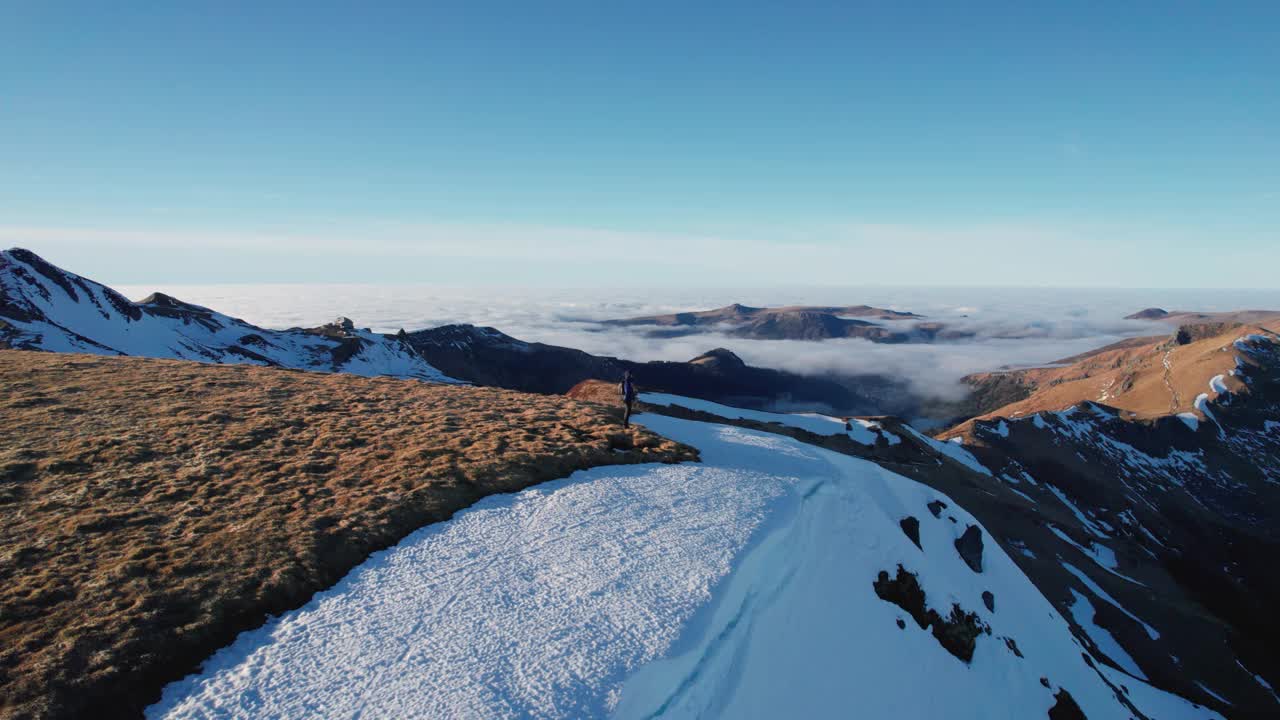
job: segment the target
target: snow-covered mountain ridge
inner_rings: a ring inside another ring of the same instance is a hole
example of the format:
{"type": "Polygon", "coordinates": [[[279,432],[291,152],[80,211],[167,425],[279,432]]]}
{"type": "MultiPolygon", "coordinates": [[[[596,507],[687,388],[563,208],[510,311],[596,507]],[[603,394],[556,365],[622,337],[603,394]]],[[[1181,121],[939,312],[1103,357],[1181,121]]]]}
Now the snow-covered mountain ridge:
{"type": "Polygon", "coordinates": [[[870,463],[769,433],[645,414],[638,422],[701,450],[701,464],[589,470],[512,495],[491,497],[447,522],[418,531],[303,607],[247,634],[209,660],[202,673],[172,684],[148,718],[246,718],[267,716],[733,718],[824,717],[1177,719],[1222,717],[1108,666],[1072,634],[1070,626],[999,546],[986,542],[987,530],[946,495],[870,463]],[[969,619],[953,643],[917,623],[916,614],[923,608],[969,619]],[[884,577],[910,578],[904,593],[885,588],[884,577]]]}
{"type": "MultiPolygon", "coordinates": [[[[1069,623],[1078,640],[1113,668],[1244,717],[1277,711],[1274,608],[1280,597],[1272,565],[1277,550],[1280,487],[1273,474],[1280,465],[1280,345],[1271,335],[1240,338],[1239,350],[1247,354],[1232,381],[1250,392],[1220,392],[1201,404],[1210,419],[1195,425],[1175,415],[1135,420],[1113,409],[1090,402],[1065,411],[974,421],[947,442],[928,437],[893,418],[849,419],[740,410],[701,400],[653,394],[640,397],[650,411],[686,418],[741,426],[791,436],[810,444],[866,459],[943,492],[976,517],[1069,623]]],[[[935,608],[945,620],[948,608],[935,608]]]]}
{"type": "Polygon", "coordinates": [[[156,292],[136,304],[102,284],[58,268],[28,250],[14,248],[0,253],[0,345],[21,349],[194,360],[204,362],[252,364],[370,376],[385,375],[441,382],[452,382],[402,340],[357,328],[344,317],[328,325],[311,329],[267,330],[203,307],[156,292]]]}

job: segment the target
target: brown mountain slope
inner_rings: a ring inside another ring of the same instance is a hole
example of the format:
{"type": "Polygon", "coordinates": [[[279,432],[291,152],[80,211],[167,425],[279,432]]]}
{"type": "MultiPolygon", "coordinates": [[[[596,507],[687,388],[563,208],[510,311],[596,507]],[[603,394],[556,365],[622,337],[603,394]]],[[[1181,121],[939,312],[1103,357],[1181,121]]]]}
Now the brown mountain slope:
{"type": "Polygon", "coordinates": [[[958,442],[988,465],[998,482],[1034,503],[1045,521],[1051,508],[1066,510],[1073,520],[1052,519],[1051,530],[1070,547],[1054,550],[1149,623],[1177,631],[1158,638],[1099,609],[1094,621],[1108,628],[1152,678],[1165,677],[1172,687],[1191,678],[1232,698],[1227,717],[1276,717],[1280,701],[1271,688],[1280,686],[1280,626],[1274,609],[1280,605],[1280,579],[1274,571],[1280,550],[1280,335],[1260,327],[1241,326],[1180,345],[1176,337],[1153,347],[1112,350],[1063,369],[1031,397],[949,430],[939,437],[958,442]],[[1064,408],[1061,404],[1097,392],[1109,395],[1105,401],[1083,400],[1064,408]],[[1169,410],[1194,406],[1201,395],[1204,400],[1194,412],[1171,415],[1169,410]]]}
{"type": "Polygon", "coordinates": [[[1129,417],[1152,418],[1177,413],[1194,412],[1196,399],[1203,393],[1214,399],[1223,388],[1232,392],[1244,389],[1234,372],[1239,364],[1253,361],[1234,344],[1240,338],[1254,333],[1267,334],[1280,330],[1280,319],[1261,325],[1217,324],[1181,326],[1174,335],[1136,338],[1067,359],[1060,366],[973,375],[967,380],[978,389],[991,385],[1015,383],[1028,390],[1027,397],[982,413],[978,418],[1017,417],[1038,412],[1063,410],[1085,401],[1100,403],[1121,410],[1129,417]],[[1211,386],[1211,380],[1222,375],[1221,381],[1211,386]]]}
{"type": "MultiPolygon", "coordinates": [[[[967,425],[963,447],[926,437],[892,418],[873,418],[879,437],[872,445],[841,434],[817,435],[788,423],[714,416],[715,409],[640,404],[639,410],[772,432],[870,461],[940,490],[981,520],[985,528],[1072,625],[1083,648],[1116,664],[1116,645],[1155,683],[1235,717],[1275,717],[1280,703],[1265,683],[1280,684],[1280,663],[1273,649],[1280,641],[1274,610],[1280,598],[1273,560],[1280,550],[1280,421],[1280,343],[1262,338],[1245,340],[1239,350],[1250,358],[1239,374],[1251,392],[1223,393],[1207,406],[1215,420],[1191,423],[1171,416],[1133,421],[1095,403],[1011,420],[981,420],[967,425]],[[1114,643],[1099,647],[1097,626],[1104,629],[1114,643]],[[1081,598],[1089,598],[1094,612],[1081,615],[1081,598]]],[[[570,391],[578,398],[617,405],[616,383],[586,381],[570,391]]],[[[927,508],[935,518],[948,519],[946,504],[927,508]]],[[[928,522],[921,515],[903,519],[928,522]]]]}
{"type": "Polygon", "coordinates": [[[1254,324],[1266,324],[1280,321],[1280,311],[1262,310],[1243,310],[1219,312],[1169,311],[1159,308],[1148,308],[1127,316],[1124,319],[1137,320],[1153,320],[1167,323],[1186,324],[1229,323],[1254,324]]]}
{"type": "Polygon", "coordinates": [[[612,410],[562,397],[530,395],[498,389],[434,385],[408,380],[122,357],[116,358],[0,350],[0,706],[0,718],[136,717],[166,683],[192,672],[204,658],[272,614],[302,605],[315,591],[330,586],[373,551],[393,544],[420,526],[441,520],[488,494],[513,491],[595,465],[692,459],[693,451],[638,428],[624,432],[612,410]]]}

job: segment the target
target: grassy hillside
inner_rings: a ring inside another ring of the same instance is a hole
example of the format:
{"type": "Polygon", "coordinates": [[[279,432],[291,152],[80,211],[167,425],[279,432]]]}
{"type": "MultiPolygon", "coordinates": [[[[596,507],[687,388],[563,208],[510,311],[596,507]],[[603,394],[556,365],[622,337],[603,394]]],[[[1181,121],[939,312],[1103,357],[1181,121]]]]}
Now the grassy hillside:
{"type": "Polygon", "coordinates": [[[483,388],[430,385],[421,382],[146,359],[0,351],[0,702],[0,718],[137,716],[167,682],[192,671],[203,658],[267,616],[303,604],[314,592],[335,582],[370,553],[491,493],[508,492],[595,465],[692,459],[695,452],[638,428],[623,431],[613,410],[569,399],[483,388]]]}
{"type": "MultiPolygon", "coordinates": [[[[976,397],[1000,398],[999,388],[1021,386],[1022,397],[1012,396],[1007,404],[984,409],[977,419],[1027,416],[1037,412],[1062,410],[1084,401],[1098,402],[1125,412],[1126,417],[1151,418],[1196,411],[1196,397],[1205,392],[1215,397],[1220,391],[1248,391],[1234,375],[1238,363],[1249,364],[1248,357],[1233,345],[1236,340],[1252,333],[1280,332],[1280,320],[1256,326],[1232,324],[1184,325],[1171,335],[1131,339],[1061,361],[1057,366],[975,375],[968,378],[976,397]],[[1211,380],[1221,375],[1221,382],[1211,387],[1211,380]]],[[[948,437],[963,431],[962,427],[947,431],[948,437]]]]}

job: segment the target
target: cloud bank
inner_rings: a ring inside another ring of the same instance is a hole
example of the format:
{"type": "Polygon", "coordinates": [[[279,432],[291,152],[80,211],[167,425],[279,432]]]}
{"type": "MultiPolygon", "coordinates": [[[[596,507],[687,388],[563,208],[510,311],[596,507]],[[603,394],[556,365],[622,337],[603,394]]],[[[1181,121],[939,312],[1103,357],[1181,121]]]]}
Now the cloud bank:
{"type": "Polygon", "coordinates": [[[946,399],[961,396],[960,378],[972,372],[1044,364],[1135,335],[1169,333],[1164,325],[1120,319],[1125,315],[1151,305],[1182,309],[1213,310],[1280,306],[1280,291],[1195,291],[871,288],[822,288],[711,290],[463,290],[437,287],[382,285],[190,285],[120,288],[135,299],[157,289],[267,327],[316,326],[341,314],[377,331],[411,330],[458,322],[492,326],[520,339],[579,348],[591,353],[640,360],[688,360],[714,347],[727,347],[753,365],[778,368],[806,374],[885,375],[905,380],[919,393],[946,399]],[[715,333],[663,339],[644,336],[643,328],[602,328],[597,320],[720,307],[735,302],[761,306],[797,304],[868,304],[916,312],[976,334],[969,340],[924,345],[883,345],[856,338],[818,342],[746,340],[715,333]]]}

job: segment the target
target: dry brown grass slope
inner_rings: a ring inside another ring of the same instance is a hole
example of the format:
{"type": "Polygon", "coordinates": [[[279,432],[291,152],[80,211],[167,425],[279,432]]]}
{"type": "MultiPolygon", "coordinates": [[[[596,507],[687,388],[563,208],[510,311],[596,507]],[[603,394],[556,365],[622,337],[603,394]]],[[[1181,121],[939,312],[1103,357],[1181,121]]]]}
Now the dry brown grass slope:
{"type": "MultiPolygon", "coordinates": [[[[1153,418],[1176,413],[1193,411],[1196,398],[1202,393],[1217,396],[1210,388],[1210,379],[1222,374],[1227,388],[1234,392],[1248,390],[1231,372],[1238,362],[1252,362],[1232,345],[1236,339],[1248,334],[1265,331],[1280,332],[1280,320],[1259,325],[1216,324],[1184,326],[1177,334],[1133,339],[1067,359],[1068,364],[1058,367],[1029,369],[972,376],[981,384],[1004,378],[1014,379],[1030,389],[1029,396],[980,415],[979,420],[1027,415],[1038,412],[1062,410],[1084,401],[1091,401],[1117,408],[1133,418],[1153,418]]],[[[965,429],[966,424],[945,432],[946,436],[954,436],[965,429]]]]}
{"type": "Polygon", "coordinates": [[[0,718],[137,716],[167,682],[192,671],[211,652],[272,614],[300,605],[316,591],[331,585],[371,552],[390,545],[422,525],[441,520],[487,494],[508,492],[595,465],[693,459],[695,452],[639,428],[623,431],[613,410],[563,397],[530,395],[495,389],[428,385],[419,382],[158,360],[0,351],[0,718]]]}

